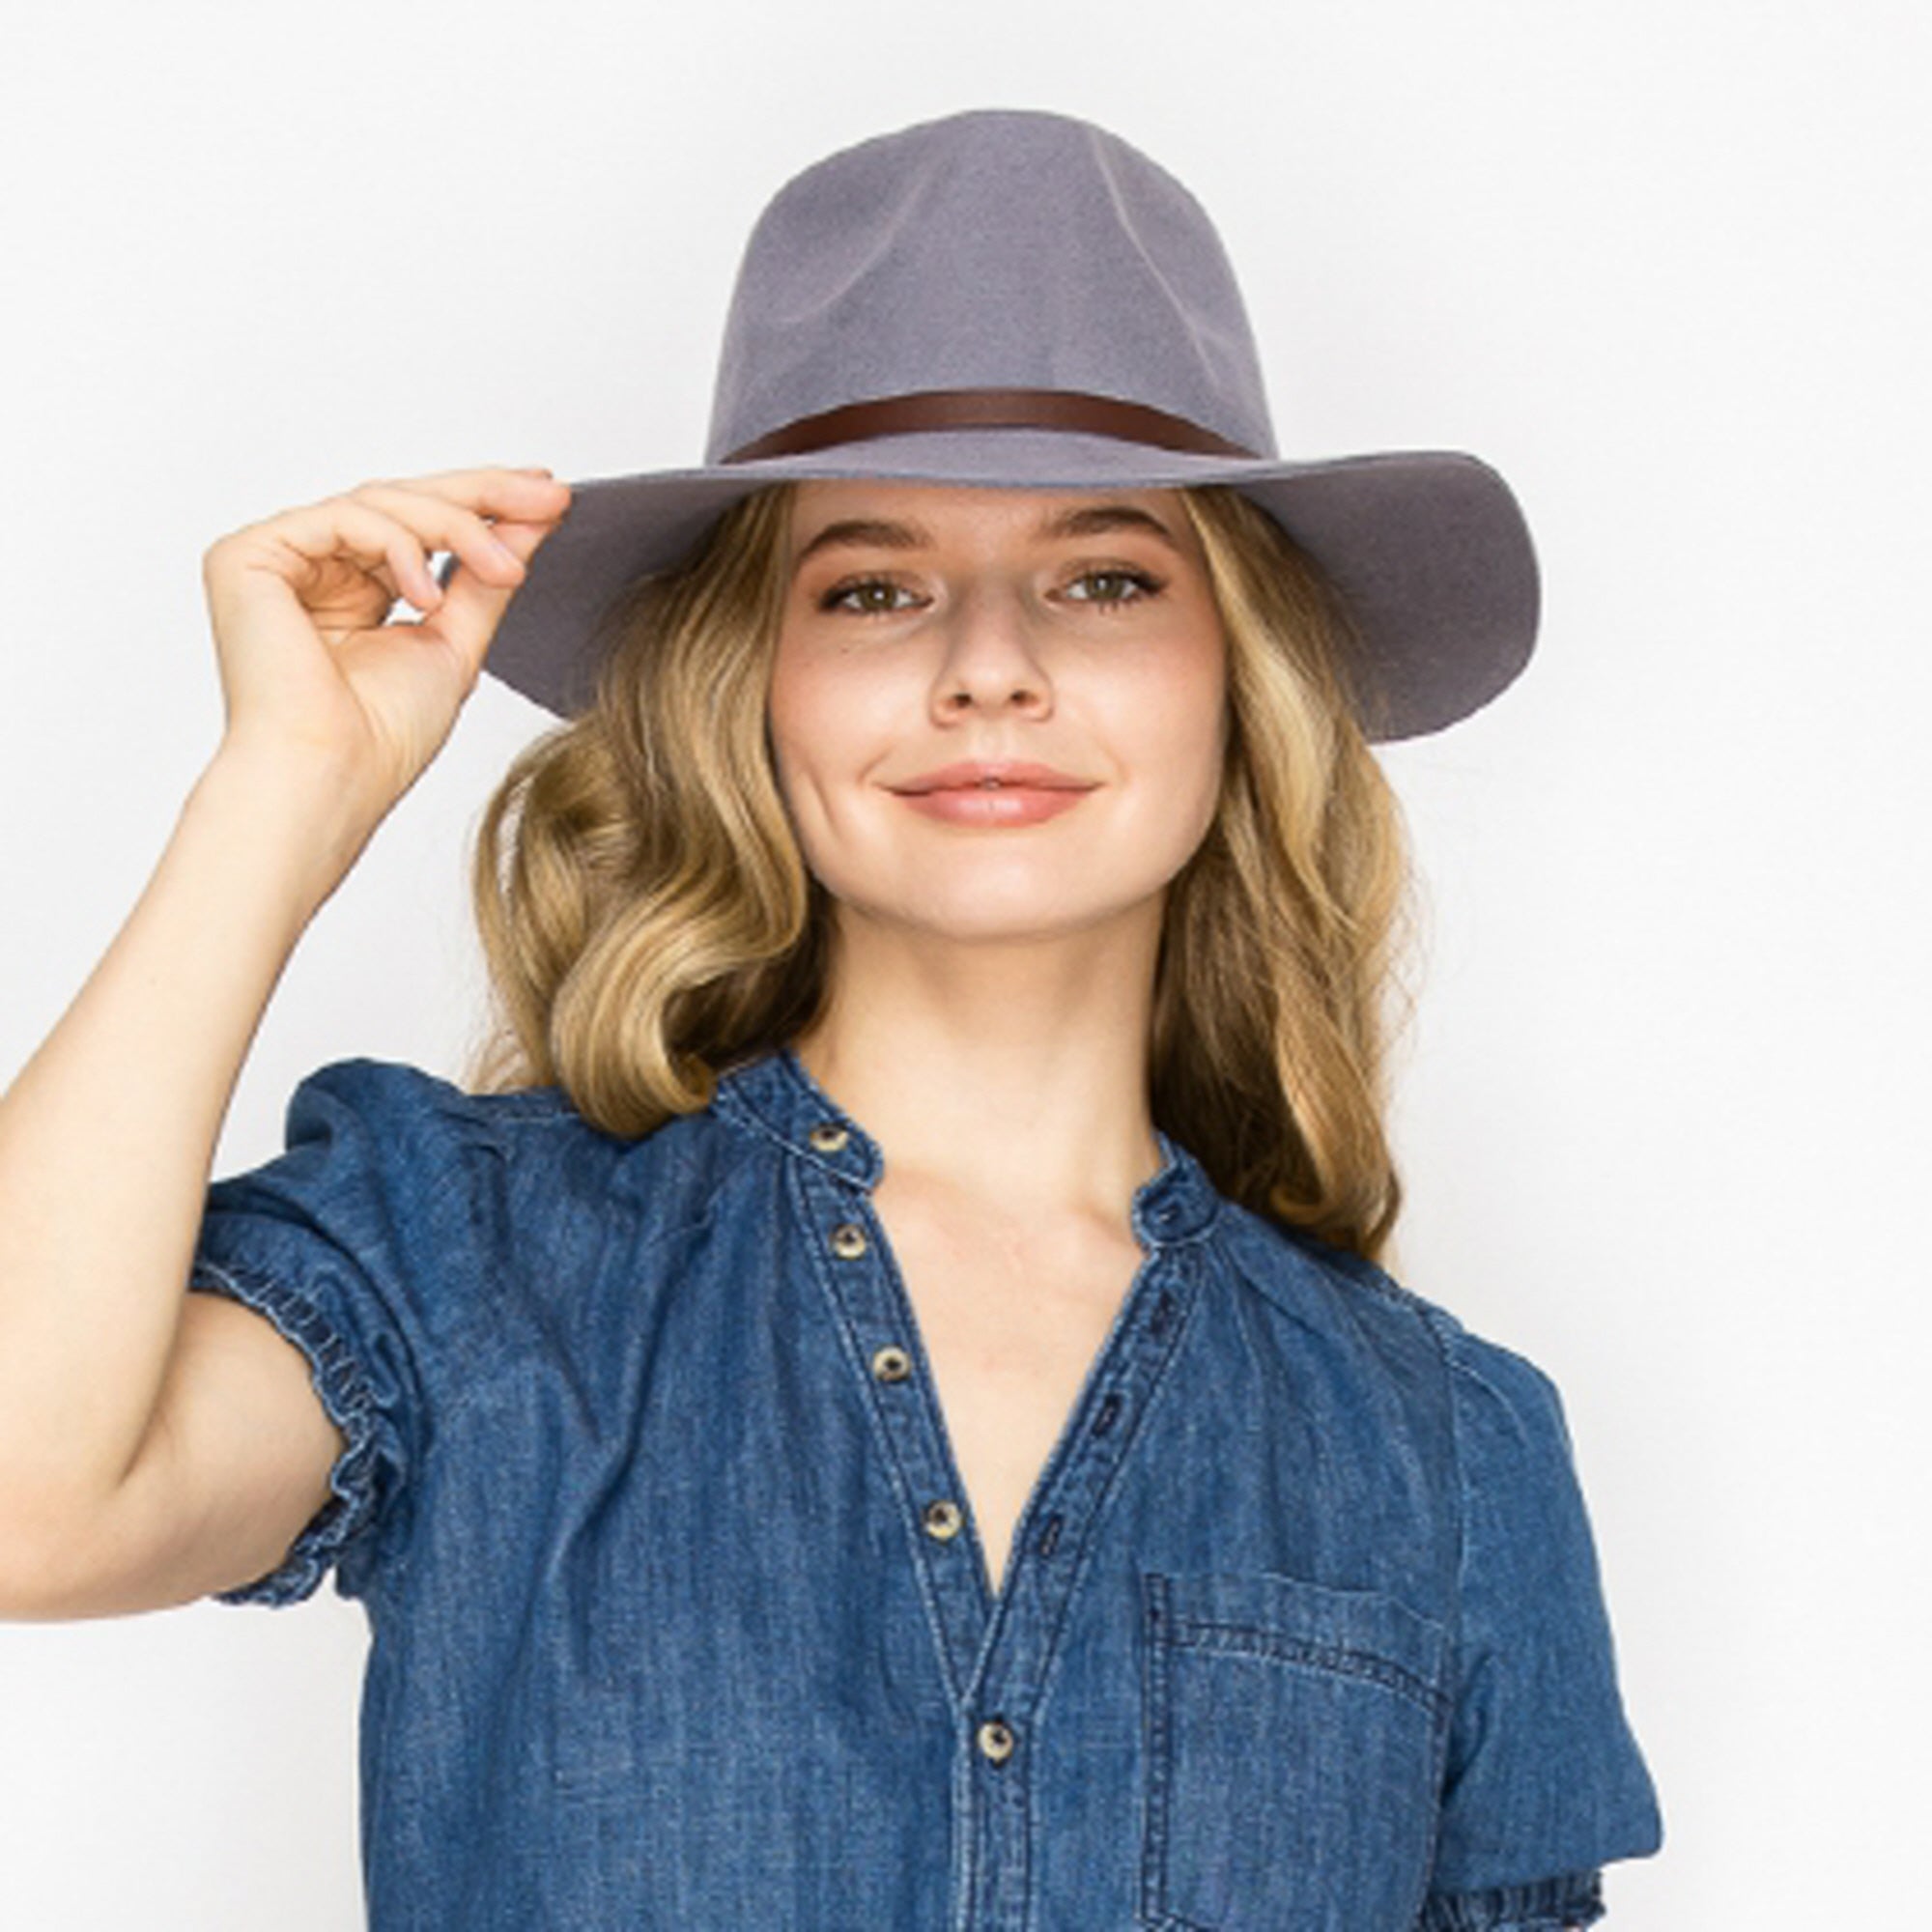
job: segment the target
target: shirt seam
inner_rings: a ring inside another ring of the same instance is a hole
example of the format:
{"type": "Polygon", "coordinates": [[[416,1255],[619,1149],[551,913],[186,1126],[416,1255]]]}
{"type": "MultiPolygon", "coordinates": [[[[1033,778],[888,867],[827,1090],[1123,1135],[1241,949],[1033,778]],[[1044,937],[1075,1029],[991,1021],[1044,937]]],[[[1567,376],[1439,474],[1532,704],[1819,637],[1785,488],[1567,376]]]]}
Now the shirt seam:
{"type": "Polygon", "coordinates": [[[1444,1782],[1454,1737],[1457,1704],[1461,1687],[1469,1509],[1465,1459],[1456,1379],[1459,1370],[1452,1346],[1459,1324],[1452,1316],[1403,1291],[1434,1346],[1441,1372],[1455,1495],[1455,1579],[1449,1623],[1449,1662],[1448,1704],[1440,1727],[1435,1762],[1435,1792],[1418,1913],[1426,1914],[1435,1894],[1434,1880],[1440,1846],[1444,1809],[1444,1782]]]}

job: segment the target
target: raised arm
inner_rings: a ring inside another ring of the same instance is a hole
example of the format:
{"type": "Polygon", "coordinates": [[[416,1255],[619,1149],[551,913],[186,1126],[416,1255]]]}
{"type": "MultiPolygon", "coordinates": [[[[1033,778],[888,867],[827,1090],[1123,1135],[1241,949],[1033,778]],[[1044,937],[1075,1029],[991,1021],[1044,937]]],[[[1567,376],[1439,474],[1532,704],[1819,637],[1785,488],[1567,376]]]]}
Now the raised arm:
{"type": "Polygon", "coordinates": [[[294,1349],[254,1313],[185,1293],[216,1142],[240,1069],[273,988],[305,924],[355,862],[375,828],[444,742],[527,558],[565,509],[567,488],[539,474],[497,468],[364,487],[237,530],[210,547],[203,567],[227,707],[225,729],[135,907],[61,1019],[0,1098],[0,1617],[79,1616],[139,1609],[238,1579],[327,1496],[327,1468],[340,1442],[294,1349]],[[427,567],[432,550],[453,550],[463,565],[444,591],[427,567]],[[419,622],[382,622],[402,595],[429,613],[419,622]]]}

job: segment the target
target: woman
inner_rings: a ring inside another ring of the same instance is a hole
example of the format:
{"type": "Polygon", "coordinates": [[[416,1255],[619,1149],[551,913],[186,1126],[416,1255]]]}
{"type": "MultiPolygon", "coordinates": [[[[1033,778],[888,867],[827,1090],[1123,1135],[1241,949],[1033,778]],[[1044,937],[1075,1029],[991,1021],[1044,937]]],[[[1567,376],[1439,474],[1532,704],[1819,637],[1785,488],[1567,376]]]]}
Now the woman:
{"type": "Polygon", "coordinates": [[[235,531],[206,557],[228,727],[140,906],[0,1111],[0,1476],[12,1615],[86,1617],[186,1601],[298,1602],[331,1567],[372,1620],[362,1735],[364,1860],[374,1926],[1558,1928],[1600,1918],[1602,1866],[1659,1845],[1656,1796],[1623,1713],[1590,1533],[1553,1385],[1381,1268],[1401,1196],[1382,1125],[1384,1018],[1405,874],[1397,810],[1369,746],[1466,716],[1520,669],[1535,623],[1534,564],[1510,493],[1473,458],[1277,459],[1238,294],[1208,220],[1177,182],[1111,134],[1057,115],[954,115],[836,154],[785,185],[754,228],[728,319],[705,467],[565,488],[544,471],[470,470],[362,488],[235,531]],[[234,1072],[294,939],[446,735],[488,653],[488,668],[568,719],[519,757],[484,817],[474,882],[498,1022],[465,1089],[400,1064],[337,1062],[297,1089],[279,1159],[203,1188],[234,1072]]]}

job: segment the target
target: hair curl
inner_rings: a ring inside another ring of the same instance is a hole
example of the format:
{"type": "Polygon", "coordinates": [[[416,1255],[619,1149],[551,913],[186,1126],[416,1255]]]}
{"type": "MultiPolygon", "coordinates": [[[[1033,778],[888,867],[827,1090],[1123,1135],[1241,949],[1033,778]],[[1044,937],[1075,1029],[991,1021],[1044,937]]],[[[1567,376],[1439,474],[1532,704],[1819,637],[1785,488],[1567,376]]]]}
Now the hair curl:
{"type": "MultiPolygon", "coordinates": [[[[717,1074],[807,1031],[826,1001],[834,903],[802,858],[773,768],[765,712],[793,485],[777,485],[740,499],[676,566],[636,581],[606,615],[593,702],[522,750],[487,804],[473,841],[471,893],[490,983],[490,1012],[464,1077],[475,1092],[558,1084],[588,1122],[627,1138],[709,1103],[717,1074]]],[[[1367,690],[1351,688],[1346,666],[1360,661],[1346,606],[1317,567],[1270,517],[1231,488],[1179,492],[1202,541],[1228,641],[1230,726],[1217,810],[1199,847],[1167,886],[1149,1039],[1153,1118],[1201,1161],[1221,1193],[1280,1223],[1381,1263],[1403,1200],[1385,1126],[1388,1047],[1414,1011],[1405,974],[1415,923],[1403,813],[1362,729],[1367,690]]]]}

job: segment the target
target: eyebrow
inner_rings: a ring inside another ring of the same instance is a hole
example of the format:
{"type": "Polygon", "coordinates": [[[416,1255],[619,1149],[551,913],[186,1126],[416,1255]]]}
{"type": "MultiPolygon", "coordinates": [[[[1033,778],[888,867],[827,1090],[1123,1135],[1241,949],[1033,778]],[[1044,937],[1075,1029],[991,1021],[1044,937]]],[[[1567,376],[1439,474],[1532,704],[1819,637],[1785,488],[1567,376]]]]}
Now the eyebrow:
{"type": "MultiPolygon", "coordinates": [[[[1128,503],[1106,503],[1081,506],[1046,517],[1034,528],[1033,537],[1040,541],[1095,535],[1119,529],[1137,529],[1154,537],[1179,555],[1183,552],[1169,527],[1152,514],[1128,503]]],[[[933,547],[932,534],[917,525],[880,519],[846,519],[828,524],[800,550],[794,563],[794,571],[818,553],[839,546],[871,547],[907,551],[933,547]]]]}

